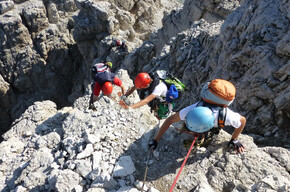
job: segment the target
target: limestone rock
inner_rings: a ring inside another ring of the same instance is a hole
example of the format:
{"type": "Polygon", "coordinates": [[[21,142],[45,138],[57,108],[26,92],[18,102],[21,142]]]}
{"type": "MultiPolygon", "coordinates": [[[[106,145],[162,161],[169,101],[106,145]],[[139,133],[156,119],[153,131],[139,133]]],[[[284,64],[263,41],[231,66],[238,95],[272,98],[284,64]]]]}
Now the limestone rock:
{"type": "Polygon", "coordinates": [[[120,158],[118,162],[117,162],[115,167],[114,170],[113,176],[116,177],[124,177],[128,175],[133,174],[136,169],[130,156],[124,156],[120,158]]]}
{"type": "Polygon", "coordinates": [[[23,14],[29,30],[33,32],[38,32],[47,27],[48,27],[48,20],[46,16],[46,9],[42,2],[43,1],[36,1],[33,7],[30,6],[26,8],[23,10],[23,14]]]}
{"type": "Polygon", "coordinates": [[[76,188],[76,187],[79,183],[81,180],[81,179],[80,175],[79,175],[73,171],[65,169],[66,170],[53,170],[50,177],[49,176],[48,181],[52,190],[63,191],[65,191],[69,190],[70,191],[76,188]]]}
{"type": "MultiPolygon", "coordinates": [[[[286,46],[281,47],[289,38],[287,27],[288,19],[283,15],[287,15],[286,2],[282,0],[275,5],[270,2],[250,1],[242,1],[241,5],[237,8],[237,2],[233,2],[232,6],[228,4],[224,6],[235,10],[223,20],[219,16],[213,24],[209,19],[194,17],[190,25],[183,30],[177,26],[186,24],[182,22],[175,22],[174,18],[182,20],[183,11],[190,9],[191,13],[199,14],[196,10],[198,2],[192,1],[185,1],[185,5],[191,3],[196,6],[186,6],[181,10],[168,15],[168,26],[164,25],[161,29],[151,35],[150,42],[146,42],[140,47],[126,57],[124,64],[130,74],[134,75],[142,71],[153,71],[157,69],[167,69],[187,85],[190,91],[184,94],[177,101],[181,103],[176,107],[176,111],[199,100],[201,87],[207,82],[215,78],[230,80],[237,87],[237,97],[230,108],[237,111],[241,111],[247,119],[247,123],[251,125],[248,131],[262,135],[266,135],[273,131],[275,126],[279,126],[279,131],[275,133],[279,140],[255,140],[265,145],[278,143],[285,146],[289,146],[288,132],[289,124],[289,102],[287,98],[289,90],[288,66],[289,62],[286,46]],[[250,20],[248,15],[253,15],[250,20]],[[258,34],[252,32],[258,30],[258,34]],[[271,60],[272,56],[276,59],[271,60]]],[[[220,5],[207,4],[211,1],[205,1],[198,6],[206,9],[217,10],[213,7],[220,5]]]]}
{"type": "MultiPolygon", "coordinates": [[[[113,61],[113,70],[122,81],[127,89],[132,86],[135,75],[143,70],[149,72],[159,69],[168,69],[190,88],[176,102],[176,111],[199,100],[199,92],[204,83],[214,78],[222,78],[232,81],[238,90],[235,102],[229,107],[247,117],[247,124],[243,133],[238,139],[246,146],[244,154],[236,154],[227,150],[227,144],[231,137],[229,128],[221,132],[206,146],[194,149],[191,153],[178,181],[176,188],[181,191],[289,191],[290,184],[289,171],[289,75],[289,7],[286,0],[270,1],[247,0],[241,1],[198,1],[186,0],[183,7],[169,1],[152,0],[136,1],[91,1],[87,0],[49,1],[34,0],[36,1],[14,0],[16,1],[1,1],[0,6],[0,123],[1,127],[13,122],[10,130],[3,134],[3,140],[0,144],[0,191],[14,191],[138,191],[134,183],[143,180],[147,159],[148,149],[147,145],[163,122],[156,119],[147,106],[137,109],[124,110],[118,105],[120,88],[115,86],[112,95],[115,100],[104,95],[95,104],[97,111],[88,110],[88,102],[92,91],[90,87],[90,68],[93,62],[113,61]],[[125,50],[115,45],[117,39],[123,40],[128,44],[125,50]],[[262,148],[259,144],[267,145],[262,148]]],[[[193,139],[190,135],[178,134],[175,129],[179,125],[173,124],[163,136],[149,163],[146,184],[149,190],[168,191],[188,151],[182,144],[185,139],[193,139]]],[[[130,105],[141,100],[136,92],[125,99],[130,105]]]]}
{"type": "Polygon", "coordinates": [[[0,4],[0,14],[2,14],[13,9],[14,7],[14,2],[9,0],[7,1],[1,1],[0,4]]]}

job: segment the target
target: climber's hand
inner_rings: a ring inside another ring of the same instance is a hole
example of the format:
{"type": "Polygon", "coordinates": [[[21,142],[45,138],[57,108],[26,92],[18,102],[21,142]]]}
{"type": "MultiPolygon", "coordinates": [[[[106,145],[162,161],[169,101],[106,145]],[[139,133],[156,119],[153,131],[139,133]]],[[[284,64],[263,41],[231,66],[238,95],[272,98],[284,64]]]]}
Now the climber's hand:
{"type": "Polygon", "coordinates": [[[242,144],[238,139],[234,140],[235,139],[231,139],[228,144],[229,151],[230,150],[234,150],[238,153],[243,153],[245,148],[242,144]]]}
{"type": "Polygon", "coordinates": [[[119,103],[120,104],[122,108],[127,109],[129,109],[129,106],[122,100],[120,100],[119,103]]]}

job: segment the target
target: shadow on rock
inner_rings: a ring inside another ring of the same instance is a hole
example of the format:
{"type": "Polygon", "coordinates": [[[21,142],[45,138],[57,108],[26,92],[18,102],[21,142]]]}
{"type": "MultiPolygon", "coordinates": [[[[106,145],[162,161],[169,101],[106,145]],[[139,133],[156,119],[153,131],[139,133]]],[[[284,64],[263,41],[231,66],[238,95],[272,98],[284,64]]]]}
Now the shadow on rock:
{"type": "MultiPolygon", "coordinates": [[[[159,189],[163,189],[169,188],[172,184],[190,148],[191,142],[189,146],[184,146],[184,140],[193,141],[195,136],[183,133],[178,133],[174,127],[170,127],[160,140],[158,146],[156,150],[151,153],[149,161],[148,160],[149,155],[148,146],[149,141],[155,136],[158,131],[159,127],[157,124],[153,129],[145,133],[138,139],[133,142],[123,154],[121,154],[119,158],[126,156],[130,156],[133,162],[136,169],[134,173],[135,180],[141,181],[143,182],[146,169],[147,161],[148,163],[148,167],[146,181],[147,186],[153,186],[159,189]]],[[[203,147],[200,148],[195,145],[191,151],[187,161],[184,168],[182,172],[187,169],[189,169],[185,167],[191,164],[196,164],[196,166],[199,166],[199,162],[208,157],[214,152],[219,151],[224,154],[226,152],[225,148],[228,142],[223,141],[214,146],[209,145],[208,150],[203,147]]],[[[178,180],[182,179],[182,173],[181,174],[178,180]]]]}

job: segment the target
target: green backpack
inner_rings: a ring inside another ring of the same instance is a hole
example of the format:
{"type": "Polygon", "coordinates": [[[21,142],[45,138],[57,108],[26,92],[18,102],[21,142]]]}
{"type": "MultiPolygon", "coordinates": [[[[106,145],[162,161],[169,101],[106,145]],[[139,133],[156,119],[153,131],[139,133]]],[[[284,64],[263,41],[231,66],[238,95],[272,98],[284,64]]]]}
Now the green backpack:
{"type": "MultiPolygon", "coordinates": [[[[156,108],[155,111],[156,111],[156,115],[158,118],[159,119],[166,119],[169,115],[171,111],[169,108],[168,104],[160,103],[159,104],[156,108]]],[[[175,107],[175,103],[173,102],[171,104],[173,109],[175,107]]]]}
{"type": "Polygon", "coordinates": [[[187,90],[186,86],[177,78],[170,73],[165,70],[159,70],[155,72],[158,74],[160,80],[162,80],[169,88],[171,85],[175,85],[177,89],[179,92],[183,92],[183,91],[187,90]]]}

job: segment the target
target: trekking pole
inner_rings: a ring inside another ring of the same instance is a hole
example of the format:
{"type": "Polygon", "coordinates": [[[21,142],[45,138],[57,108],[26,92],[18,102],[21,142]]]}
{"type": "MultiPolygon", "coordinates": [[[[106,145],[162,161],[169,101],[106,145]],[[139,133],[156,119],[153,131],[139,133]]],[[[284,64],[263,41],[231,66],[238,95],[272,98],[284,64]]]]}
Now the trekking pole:
{"type": "Polygon", "coordinates": [[[195,142],[198,137],[198,134],[196,134],[191,146],[184,161],[183,162],[183,163],[174,181],[170,189],[170,192],[172,192],[174,188],[178,178],[186,162],[193,147],[195,142]]]}
{"type": "Polygon", "coordinates": [[[143,192],[143,190],[145,183],[148,169],[149,163],[150,158],[152,150],[150,148],[149,153],[147,157],[146,167],[143,181],[141,192],[143,192]]]}

